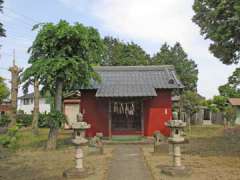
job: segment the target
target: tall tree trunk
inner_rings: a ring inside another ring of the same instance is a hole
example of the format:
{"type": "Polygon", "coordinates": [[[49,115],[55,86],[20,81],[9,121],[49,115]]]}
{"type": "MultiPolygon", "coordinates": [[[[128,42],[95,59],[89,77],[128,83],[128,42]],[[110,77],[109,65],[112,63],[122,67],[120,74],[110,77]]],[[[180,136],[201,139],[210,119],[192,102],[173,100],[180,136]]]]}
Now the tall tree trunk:
{"type": "Polygon", "coordinates": [[[35,79],[34,82],[34,107],[33,116],[32,127],[32,131],[34,135],[38,135],[39,133],[38,128],[39,112],[39,102],[40,96],[39,87],[39,83],[38,79],[35,79]]]}
{"type": "Polygon", "coordinates": [[[11,102],[10,117],[11,121],[9,125],[9,127],[14,127],[16,125],[17,113],[17,99],[18,93],[19,77],[19,73],[23,70],[19,68],[15,65],[12,66],[14,67],[9,68],[9,70],[11,73],[11,102]]]}
{"type": "MultiPolygon", "coordinates": [[[[56,92],[54,100],[55,102],[54,101],[55,110],[58,111],[62,112],[62,99],[63,85],[63,81],[61,79],[57,79],[56,84],[56,92]]],[[[51,127],[49,132],[47,144],[47,149],[49,150],[56,149],[57,142],[58,128],[59,127],[51,127]]]]}

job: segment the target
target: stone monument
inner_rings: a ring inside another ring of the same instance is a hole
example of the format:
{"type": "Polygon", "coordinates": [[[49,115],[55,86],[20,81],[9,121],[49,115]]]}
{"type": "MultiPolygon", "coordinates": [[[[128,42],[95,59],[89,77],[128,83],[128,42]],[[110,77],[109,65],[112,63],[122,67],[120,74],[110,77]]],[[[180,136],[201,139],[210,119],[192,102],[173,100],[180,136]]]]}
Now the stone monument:
{"type": "Polygon", "coordinates": [[[77,115],[77,121],[72,123],[71,126],[74,131],[74,138],[72,141],[76,148],[76,152],[75,157],[76,164],[75,168],[70,169],[65,171],[63,174],[64,177],[77,178],[85,178],[90,175],[94,173],[93,172],[89,167],[84,167],[83,160],[84,156],[82,148],[82,146],[86,145],[88,142],[88,141],[85,137],[85,131],[90,128],[90,125],[83,121],[83,116],[81,115],[77,115]]]}
{"type": "Polygon", "coordinates": [[[163,146],[160,145],[163,144],[164,141],[165,143],[165,137],[159,132],[161,131],[155,131],[153,135],[154,139],[154,153],[164,152],[163,151],[163,146]]]}
{"type": "MultiPolygon", "coordinates": [[[[181,120],[171,120],[166,123],[166,126],[170,128],[171,130],[171,134],[169,138],[168,139],[168,143],[172,145],[172,149],[173,149],[171,154],[173,159],[173,163],[172,166],[164,167],[162,170],[162,172],[168,175],[177,176],[181,176],[190,175],[191,173],[191,169],[186,167],[182,165],[181,160],[181,149],[180,145],[185,143],[185,141],[183,135],[183,129],[186,125],[186,123],[181,120]]],[[[174,118],[176,118],[175,116],[174,118]]]]}
{"type": "Polygon", "coordinates": [[[103,154],[104,151],[103,146],[103,142],[102,137],[103,139],[103,133],[99,133],[101,132],[95,134],[97,135],[95,136],[90,140],[89,145],[90,149],[88,150],[90,150],[90,154],[103,154]]]}

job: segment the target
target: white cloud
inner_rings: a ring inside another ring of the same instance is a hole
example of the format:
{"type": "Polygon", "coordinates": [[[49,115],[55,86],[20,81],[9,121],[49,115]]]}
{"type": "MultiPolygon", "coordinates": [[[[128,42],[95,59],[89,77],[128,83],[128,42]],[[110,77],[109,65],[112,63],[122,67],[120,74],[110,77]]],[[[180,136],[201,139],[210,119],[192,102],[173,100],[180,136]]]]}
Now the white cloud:
{"type": "Polygon", "coordinates": [[[172,43],[178,41],[189,41],[193,35],[197,33],[196,28],[191,21],[192,11],[191,9],[192,1],[188,0],[142,0],[94,0],[90,1],[84,0],[59,0],[63,3],[74,8],[74,7],[82,12],[88,13],[97,18],[104,27],[113,32],[121,35],[125,35],[134,38],[139,38],[154,42],[165,41],[172,43]]]}
{"type": "MultiPolygon", "coordinates": [[[[232,72],[234,68],[233,66],[229,66],[223,65],[208,52],[209,41],[204,40],[202,36],[199,33],[199,29],[192,21],[193,12],[192,8],[193,0],[59,0],[65,5],[80,12],[82,16],[87,16],[95,19],[99,30],[106,32],[110,35],[116,35],[121,38],[129,41],[132,40],[139,42],[146,49],[152,53],[157,49],[152,45],[160,45],[165,42],[172,44],[179,41],[191,58],[195,60],[199,68],[199,77],[198,88],[200,93],[207,97],[211,97],[218,92],[218,86],[225,83],[228,77],[232,72]]],[[[93,26],[97,26],[94,23],[93,26]]]]}

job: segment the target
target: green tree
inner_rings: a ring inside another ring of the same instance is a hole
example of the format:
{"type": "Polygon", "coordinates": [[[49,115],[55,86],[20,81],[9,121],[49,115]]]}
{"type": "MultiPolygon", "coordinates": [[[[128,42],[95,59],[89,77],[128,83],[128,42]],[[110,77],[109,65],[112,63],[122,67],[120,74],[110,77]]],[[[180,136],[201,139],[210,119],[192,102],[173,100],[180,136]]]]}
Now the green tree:
{"type": "Polygon", "coordinates": [[[126,66],[143,65],[147,65],[149,64],[150,56],[138,45],[132,42],[130,43],[125,43],[115,38],[109,37],[105,37],[104,39],[104,43],[106,48],[105,58],[104,56],[102,63],[101,61],[101,65],[115,66],[122,65],[126,66]]]}
{"type": "Polygon", "coordinates": [[[200,110],[200,106],[202,102],[203,99],[194,91],[191,91],[187,90],[182,93],[180,102],[184,112],[187,114],[187,119],[189,130],[190,132],[191,130],[191,120],[194,114],[195,114],[200,110]]]}
{"type": "Polygon", "coordinates": [[[3,78],[1,76],[0,79],[0,103],[9,96],[10,92],[9,94],[9,89],[8,89],[6,84],[5,83],[3,78]]]}
{"type": "Polygon", "coordinates": [[[228,82],[224,85],[220,86],[219,89],[220,95],[227,97],[240,97],[240,91],[239,87],[240,83],[240,68],[236,68],[232,75],[228,78],[228,82]]]}
{"type": "Polygon", "coordinates": [[[211,43],[209,48],[211,52],[225,64],[239,63],[240,53],[240,0],[194,0],[193,10],[195,11],[195,15],[193,17],[193,21],[199,26],[201,30],[201,34],[204,35],[206,39],[210,39],[213,43],[211,43]]]}
{"type": "Polygon", "coordinates": [[[176,43],[173,47],[171,47],[166,43],[161,47],[159,52],[153,56],[151,64],[156,65],[174,65],[175,67],[176,72],[181,81],[185,87],[185,90],[189,90],[194,91],[197,89],[198,73],[197,65],[196,64],[193,60],[189,59],[186,53],[183,49],[180,43],[176,43]]]}
{"type": "MultiPolygon", "coordinates": [[[[91,27],[86,27],[83,25],[78,23],[71,25],[65,21],[62,20],[57,24],[50,23],[40,24],[34,28],[39,30],[39,31],[29,51],[31,54],[29,61],[31,65],[26,71],[27,77],[37,77],[42,87],[43,92],[49,91],[54,98],[54,105],[55,111],[62,112],[62,99],[63,91],[72,90],[76,84],[80,86],[85,86],[89,85],[91,79],[98,79],[98,77],[92,66],[99,63],[102,59],[104,50],[104,45],[97,30],[91,27]]],[[[57,126],[50,126],[50,128],[47,145],[47,149],[55,149],[59,125],[62,123],[52,123],[57,126]]]]}
{"type": "Polygon", "coordinates": [[[218,89],[221,96],[232,98],[240,98],[240,90],[235,87],[228,84],[226,84],[221,86],[218,88],[218,89]]]}
{"type": "MultiPolygon", "coordinates": [[[[0,21],[0,37],[5,37],[6,36],[5,33],[5,28],[4,30],[3,25],[0,21]]],[[[2,0],[0,0],[0,11],[2,14],[3,10],[3,5],[4,1],[2,0]]]]}
{"type": "Polygon", "coordinates": [[[198,112],[203,99],[195,92],[193,91],[187,91],[183,92],[183,93],[181,97],[181,101],[184,112],[186,112],[189,116],[190,117],[191,117],[196,113],[198,112]]]}
{"type": "Polygon", "coordinates": [[[228,121],[229,122],[233,122],[235,119],[236,114],[235,110],[228,102],[228,97],[223,96],[219,95],[220,96],[214,96],[212,100],[211,101],[211,105],[213,108],[214,106],[216,110],[214,111],[218,112],[222,112],[224,115],[224,124],[226,127],[228,121]]]}
{"type": "Polygon", "coordinates": [[[227,107],[228,104],[227,101],[228,98],[223,96],[214,96],[212,100],[211,99],[211,103],[215,105],[217,108],[219,112],[224,112],[226,107],[227,107]]]}

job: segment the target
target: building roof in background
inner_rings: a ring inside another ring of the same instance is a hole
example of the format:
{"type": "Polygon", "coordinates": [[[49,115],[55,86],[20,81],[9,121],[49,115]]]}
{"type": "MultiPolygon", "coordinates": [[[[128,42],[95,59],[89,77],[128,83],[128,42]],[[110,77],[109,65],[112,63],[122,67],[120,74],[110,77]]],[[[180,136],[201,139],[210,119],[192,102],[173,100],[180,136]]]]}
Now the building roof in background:
{"type": "MultiPolygon", "coordinates": [[[[26,94],[22,96],[18,97],[18,99],[30,99],[34,98],[34,93],[30,93],[26,94]]],[[[40,94],[40,98],[44,98],[45,97],[40,94]]]]}
{"type": "Polygon", "coordinates": [[[240,106],[240,98],[229,98],[228,101],[229,101],[231,105],[236,106],[240,106]]]}
{"type": "Polygon", "coordinates": [[[163,66],[104,66],[94,67],[95,71],[99,74],[101,78],[101,82],[95,82],[97,81],[92,82],[91,86],[86,88],[78,88],[81,89],[97,89],[96,97],[141,97],[156,96],[156,89],[178,89],[184,87],[181,82],[177,79],[175,71],[174,66],[168,65],[163,66]]]}

